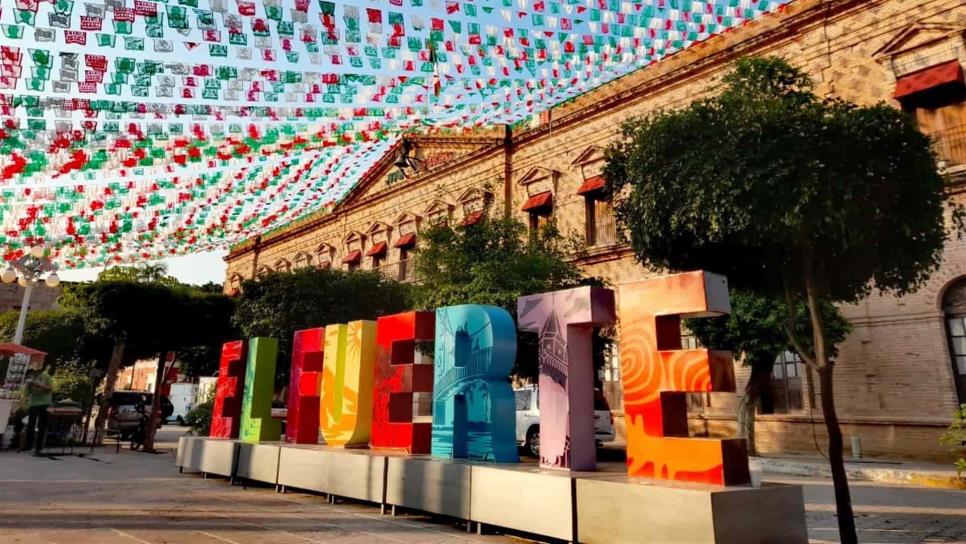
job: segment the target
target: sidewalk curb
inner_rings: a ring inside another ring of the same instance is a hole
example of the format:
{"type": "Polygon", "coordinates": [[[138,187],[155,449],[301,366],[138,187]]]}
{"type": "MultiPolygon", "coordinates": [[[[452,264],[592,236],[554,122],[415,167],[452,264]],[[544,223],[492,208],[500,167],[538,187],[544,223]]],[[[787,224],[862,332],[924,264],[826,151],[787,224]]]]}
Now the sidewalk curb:
{"type": "MultiPolygon", "coordinates": [[[[966,490],[966,479],[958,477],[954,472],[919,470],[896,468],[887,468],[871,466],[865,467],[846,462],[846,472],[849,479],[853,481],[865,481],[936,488],[966,490]]],[[[760,458],[751,458],[751,466],[760,470],[762,474],[813,477],[831,478],[831,471],[827,464],[780,459],[760,458]]]]}

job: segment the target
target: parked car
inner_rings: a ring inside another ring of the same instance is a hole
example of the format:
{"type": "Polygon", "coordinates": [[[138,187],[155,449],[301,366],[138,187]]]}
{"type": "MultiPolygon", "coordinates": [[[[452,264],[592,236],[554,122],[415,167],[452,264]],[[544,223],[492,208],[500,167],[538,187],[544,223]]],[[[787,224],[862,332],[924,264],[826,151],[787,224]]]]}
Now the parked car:
{"type": "MultiPolygon", "coordinates": [[[[137,428],[140,420],[136,407],[138,403],[142,403],[149,409],[153,400],[153,394],[139,391],[115,391],[111,397],[108,405],[107,424],[108,430],[119,432],[123,440],[128,439],[131,432],[137,428]]],[[[166,396],[162,396],[160,404],[161,412],[161,417],[158,422],[158,429],[174,411],[174,406],[166,396]]]]}
{"type": "MultiPolygon", "coordinates": [[[[523,388],[514,390],[516,407],[516,432],[517,444],[523,447],[528,454],[535,457],[539,457],[539,394],[536,386],[528,386],[523,388]]],[[[604,442],[609,442],[615,440],[615,433],[613,423],[613,416],[608,402],[600,390],[594,390],[594,397],[595,437],[599,447],[604,442]]]]}

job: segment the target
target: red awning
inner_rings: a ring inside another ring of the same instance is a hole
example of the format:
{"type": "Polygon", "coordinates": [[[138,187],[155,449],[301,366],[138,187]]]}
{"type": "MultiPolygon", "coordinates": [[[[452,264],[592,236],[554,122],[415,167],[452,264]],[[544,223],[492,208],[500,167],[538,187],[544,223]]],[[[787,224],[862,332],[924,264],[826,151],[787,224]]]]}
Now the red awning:
{"type": "Polygon", "coordinates": [[[911,73],[898,79],[895,90],[894,97],[900,99],[906,97],[944,85],[955,84],[961,86],[966,85],[962,68],[958,60],[953,60],[911,73]]]}
{"type": "Polygon", "coordinates": [[[394,247],[399,248],[408,248],[416,245],[416,233],[410,233],[404,235],[400,237],[394,245],[394,247]]]}
{"type": "Polygon", "coordinates": [[[523,211],[531,211],[552,206],[552,191],[546,191],[534,195],[529,198],[522,208],[523,211]]]}
{"type": "Polygon", "coordinates": [[[48,353],[17,344],[11,343],[0,343],[0,356],[11,356],[17,354],[25,354],[32,358],[44,358],[48,353]]]}
{"type": "Polygon", "coordinates": [[[483,215],[483,211],[475,211],[466,216],[463,223],[466,226],[472,225],[478,223],[482,219],[483,215]]]}
{"type": "Polygon", "coordinates": [[[603,189],[605,182],[603,176],[594,176],[585,180],[576,193],[582,195],[603,189]]]}
{"type": "Polygon", "coordinates": [[[381,256],[386,254],[387,248],[387,242],[379,242],[371,247],[366,253],[366,256],[381,256]]]}
{"type": "Polygon", "coordinates": [[[354,250],[345,256],[342,261],[343,264],[355,264],[360,262],[362,254],[360,250],[354,250]]]}

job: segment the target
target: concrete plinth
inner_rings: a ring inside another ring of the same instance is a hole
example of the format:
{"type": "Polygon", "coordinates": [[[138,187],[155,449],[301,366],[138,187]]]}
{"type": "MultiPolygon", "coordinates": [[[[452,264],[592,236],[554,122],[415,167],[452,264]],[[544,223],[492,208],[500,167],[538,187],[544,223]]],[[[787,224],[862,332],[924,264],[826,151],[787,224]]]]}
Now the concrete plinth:
{"type": "Polygon", "coordinates": [[[235,471],[237,464],[238,445],[236,441],[223,439],[215,439],[204,437],[180,437],[176,460],[176,466],[192,471],[223,476],[231,478],[235,476],[235,471]]]}
{"type": "Polygon", "coordinates": [[[531,465],[494,465],[488,466],[479,464],[472,467],[471,480],[471,520],[486,524],[518,530],[575,542],[574,519],[574,477],[570,472],[536,468],[531,465]]]}
{"type": "Polygon", "coordinates": [[[282,486],[321,492],[338,496],[379,503],[384,503],[386,456],[366,450],[350,450],[320,446],[306,446],[286,445],[281,448],[277,483],[282,486]]]}
{"type": "Polygon", "coordinates": [[[238,458],[236,472],[237,476],[245,479],[276,485],[278,478],[279,460],[281,448],[279,444],[252,444],[243,442],[238,444],[238,458]]]}
{"type": "Polygon", "coordinates": [[[463,519],[470,519],[471,464],[455,460],[442,460],[425,457],[409,457],[393,456],[387,459],[386,504],[463,519]]]}
{"type": "Polygon", "coordinates": [[[405,455],[385,452],[278,443],[248,444],[230,440],[184,437],[179,442],[177,465],[185,469],[251,480],[442,515],[563,540],[591,544],[658,542],[663,544],[690,543],[764,543],[803,544],[807,542],[803,495],[800,486],[722,487],[626,477],[624,464],[604,464],[595,472],[572,472],[539,468],[532,464],[496,464],[405,455]]]}
{"type": "Polygon", "coordinates": [[[715,543],[755,544],[762,543],[804,544],[808,542],[805,520],[802,488],[789,485],[767,484],[762,487],[715,487],[698,484],[672,483],[622,477],[578,478],[576,486],[578,540],[584,544],[601,544],[640,542],[659,542],[668,544],[715,543]]]}

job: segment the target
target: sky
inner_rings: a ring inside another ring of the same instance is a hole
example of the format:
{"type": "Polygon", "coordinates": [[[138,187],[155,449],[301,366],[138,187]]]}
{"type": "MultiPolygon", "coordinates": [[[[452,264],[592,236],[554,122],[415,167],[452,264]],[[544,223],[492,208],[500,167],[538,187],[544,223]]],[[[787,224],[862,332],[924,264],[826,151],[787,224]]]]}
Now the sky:
{"type": "MultiPolygon", "coordinates": [[[[210,282],[223,283],[225,278],[226,264],[223,259],[228,250],[219,250],[217,251],[207,252],[175,257],[160,261],[167,266],[169,275],[173,276],[183,283],[199,285],[210,282]]],[[[93,281],[104,268],[86,268],[88,269],[68,270],[57,273],[63,281],[93,281]]]]}

